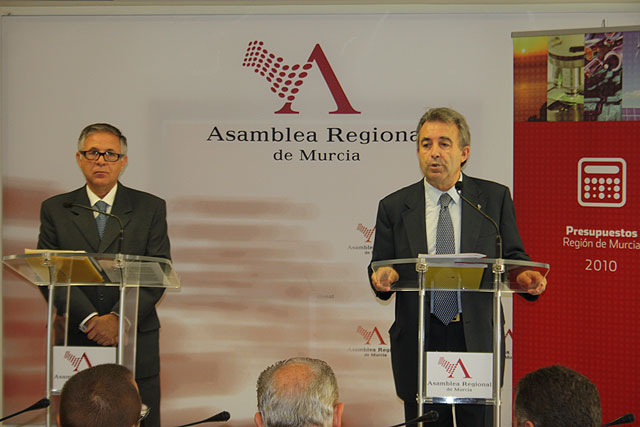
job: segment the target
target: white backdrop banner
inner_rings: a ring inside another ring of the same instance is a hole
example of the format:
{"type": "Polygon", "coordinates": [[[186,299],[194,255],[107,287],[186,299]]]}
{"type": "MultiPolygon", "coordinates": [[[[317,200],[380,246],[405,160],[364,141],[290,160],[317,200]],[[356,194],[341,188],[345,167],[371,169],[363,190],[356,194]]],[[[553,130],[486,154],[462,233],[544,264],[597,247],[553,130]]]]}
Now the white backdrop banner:
{"type": "MultiPolygon", "coordinates": [[[[160,305],[163,425],[178,425],[224,410],[231,412],[230,426],[250,426],[256,409],[255,383],[260,371],[277,360],[301,354],[325,359],[336,371],[345,408],[345,425],[390,425],[403,421],[402,404],[395,396],[390,363],[388,329],[393,319],[393,303],[379,303],[369,288],[366,271],[372,245],[377,201],[385,195],[421,178],[415,153],[415,125],[427,107],[450,106],[467,115],[473,137],[467,174],[512,184],[512,32],[546,28],[594,26],[604,18],[602,13],[501,14],[260,15],[144,16],[6,16],[2,18],[2,103],[3,253],[19,253],[37,242],[39,204],[46,197],[82,186],[83,180],[74,158],[77,136],[85,124],[108,121],[121,129],[129,140],[129,164],[121,179],[122,183],[166,198],[173,260],[184,287],[179,293],[167,293],[160,305]]],[[[4,313],[4,404],[7,412],[41,396],[44,389],[44,328],[46,307],[38,292],[5,272],[3,283],[4,313]]],[[[611,25],[638,23],[640,13],[605,14],[611,25]]]]}

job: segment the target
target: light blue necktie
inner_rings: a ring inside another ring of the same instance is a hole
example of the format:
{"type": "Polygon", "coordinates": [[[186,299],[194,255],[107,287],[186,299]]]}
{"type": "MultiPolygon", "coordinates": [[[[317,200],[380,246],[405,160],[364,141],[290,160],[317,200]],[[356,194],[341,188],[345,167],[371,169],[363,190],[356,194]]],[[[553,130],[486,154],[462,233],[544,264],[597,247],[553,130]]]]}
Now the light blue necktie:
{"type": "MultiPolygon", "coordinates": [[[[448,207],[452,199],[449,194],[443,193],[440,198],[440,207],[436,237],[436,254],[455,254],[455,240],[453,224],[451,218],[448,207]]],[[[448,325],[451,321],[459,312],[457,291],[434,291],[433,296],[433,314],[441,320],[443,324],[448,325]]]]}
{"type": "MultiPolygon", "coordinates": [[[[108,219],[108,215],[98,214],[96,220],[98,232],[100,239],[102,239],[104,232],[105,227],[108,219]]],[[[95,203],[94,208],[99,210],[101,212],[107,212],[109,205],[101,200],[95,203]]]]}

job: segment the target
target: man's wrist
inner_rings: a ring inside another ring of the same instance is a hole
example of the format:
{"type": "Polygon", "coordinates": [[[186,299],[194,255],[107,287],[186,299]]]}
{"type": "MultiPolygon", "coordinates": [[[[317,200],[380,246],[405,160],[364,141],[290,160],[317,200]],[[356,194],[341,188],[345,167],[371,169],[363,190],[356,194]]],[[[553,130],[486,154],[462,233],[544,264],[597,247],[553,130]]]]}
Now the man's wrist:
{"type": "MultiPolygon", "coordinates": [[[[130,326],[131,326],[131,322],[125,317],[124,319],[125,325],[125,330],[129,330],[130,326]]],[[[119,322],[120,316],[119,318],[119,313],[113,312],[109,313],[115,315],[116,318],[119,322]]]]}
{"type": "Polygon", "coordinates": [[[89,320],[98,315],[98,312],[94,312],[85,317],[85,319],[79,324],[78,328],[83,332],[86,332],[87,328],[87,324],[89,320]]]}

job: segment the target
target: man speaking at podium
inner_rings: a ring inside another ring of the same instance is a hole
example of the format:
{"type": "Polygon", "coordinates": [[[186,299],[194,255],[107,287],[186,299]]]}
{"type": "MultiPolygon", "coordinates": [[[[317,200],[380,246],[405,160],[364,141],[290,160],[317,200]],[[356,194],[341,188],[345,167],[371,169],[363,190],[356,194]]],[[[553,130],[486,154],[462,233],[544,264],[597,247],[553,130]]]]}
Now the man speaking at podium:
{"type": "MultiPolygon", "coordinates": [[[[479,207],[498,224],[503,241],[503,259],[528,260],[517,228],[513,203],[508,188],[502,185],[462,174],[461,169],[470,155],[470,131],[464,116],[449,108],[434,108],[425,113],[418,124],[417,155],[424,179],[389,195],[379,202],[372,261],[407,258],[416,258],[419,254],[482,253],[491,258],[498,258],[496,246],[496,230],[493,224],[472,207],[464,203],[454,185],[462,181],[462,195],[479,207]]],[[[428,311],[425,321],[427,351],[450,351],[493,352],[493,295],[488,292],[441,292],[429,292],[428,311]]],[[[406,421],[417,417],[418,337],[418,292],[397,292],[395,298],[395,320],[389,331],[390,336],[392,365],[397,395],[404,401],[406,421]]],[[[397,271],[390,267],[383,267],[375,274],[369,265],[371,284],[378,299],[387,300],[392,296],[391,284],[401,279],[417,279],[416,272],[397,271]]],[[[455,406],[457,427],[475,427],[491,425],[492,411],[483,405],[464,404],[455,406]]],[[[546,288],[546,279],[538,272],[529,270],[518,274],[517,281],[528,290],[527,299],[535,299],[546,288]]],[[[428,425],[453,426],[452,407],[444,405],[424,405],[424,412],[434,409],[440,413],[437,423],[428,425]]],[[[491,272],[487,271],[483,279],[483,287],[491,287],[491,272]]]]}
{"type": "MultiPolygon", "coordinates": [[[[71,192],[55,196],[44,201],[41,207],[41,221],[38,249],[81,250],[91,253],[117,253],[119,248],[118,242],[120,227],[116,220],[81,207],[93,208],[119,217],[124,226],[124,237],[121,250],[123,254],[170,258],[170,244],[167,232],[166,211],[165,201],[153,195],[125,187],[117,181],[127,163],[127,142],[125,136],[114,126],[103,123],[95,123],[84,128],[79,136],[76,160],[86,180],[86,185],[71,192]]],[[[72,287],[68,324],[69,344],[83,346],[99,345],[104,346],[115,346],[118,342],[119,289],[115,287],[97,286],[72,287]]],[[[163,288],[142,287],[139,292],[137,343],[136,378],[143,402],[152,410],[142,426],[160,426],[159,335],[160,325],[155,306],[163,295],[163,288]]]]}

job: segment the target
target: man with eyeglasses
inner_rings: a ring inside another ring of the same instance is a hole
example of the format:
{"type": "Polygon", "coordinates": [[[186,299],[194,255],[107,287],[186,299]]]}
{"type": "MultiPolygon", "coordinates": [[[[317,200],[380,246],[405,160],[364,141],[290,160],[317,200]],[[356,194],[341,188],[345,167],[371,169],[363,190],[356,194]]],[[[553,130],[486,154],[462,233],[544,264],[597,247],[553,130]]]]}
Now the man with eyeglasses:
{"type": "MultiPolygon", "coordinates": [[[[44,201],[41,207],[41,221],[38,249],[81,250],[91,253],[116,253],[118,249],[119,225],[116,220],[77,206],[86,206],[115,215],[121,219],[124,227],[124,237],[121,251],[123,254],[170,258],[170,245],[167,232],[166,209],[165,201],[151,194],[125,187],[117,180],[127,164],[127,140],[117,127],[105,123],[97,123],[85,127],[79,136],[76,160],[86,180],[86,185],[71,192],[58,195],[44,201]]],[[[115,346],[118,342],[119,291],[117,287],[93,286],[78,286],[71,289],[68,325],[68,344],[82,346],[115,346]]],[[[164,293],[162,288],[145,287],[140,289],[138,310],[136,376],[142,400],[153,410],[142,426],[160,426],[159,335],[160,324],[155,307],[164,293]]],[[[58,306],[58,313],[64,312],[58,306]]]]}
{"type": "Polygon", "coordinates": [[[128,427],[139,426],[141,421],[150,413],[148,409],[141,401],[137,386],[130,371],[126,367],[115,364],[102,364],[81,371],[74,375],[65,383],[60,396],[60,410],[57,417],[57,423],[59,427],[128,427]]]}

